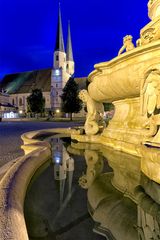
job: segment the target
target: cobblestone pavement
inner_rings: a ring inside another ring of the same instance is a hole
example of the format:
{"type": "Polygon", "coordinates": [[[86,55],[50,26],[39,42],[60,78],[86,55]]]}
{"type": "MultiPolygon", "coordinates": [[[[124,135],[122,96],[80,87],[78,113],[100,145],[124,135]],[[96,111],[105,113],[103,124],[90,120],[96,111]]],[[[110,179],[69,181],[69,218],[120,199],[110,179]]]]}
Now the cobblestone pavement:
{"type": "Polygon", "coordinates": [[[0,167],[12,160],[18,157],[23,155],[23,151],[19,148],[22,144],[21,136],[23,133],[35,130],[44,129],[54,128],[69,127],[77,125],[79,125],[78,123],[70,122],[0,122],[0,167]]]}

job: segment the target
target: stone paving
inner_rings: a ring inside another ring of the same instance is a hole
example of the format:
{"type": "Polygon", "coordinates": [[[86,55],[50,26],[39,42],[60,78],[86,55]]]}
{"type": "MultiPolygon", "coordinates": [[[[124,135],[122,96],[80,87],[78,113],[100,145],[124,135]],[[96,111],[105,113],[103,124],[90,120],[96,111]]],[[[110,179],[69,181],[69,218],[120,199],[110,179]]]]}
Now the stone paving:
{"type": "Polygon", "coordinates": [[[80,124],[77,122],[0,122],[0,167],[12,160],[18,157],[23,155],[23,150],[19,149],[22,144],[21,136],[23,133],[35,130],[43,129],[56,128],[70,127],[75,126],[80,124]]]}

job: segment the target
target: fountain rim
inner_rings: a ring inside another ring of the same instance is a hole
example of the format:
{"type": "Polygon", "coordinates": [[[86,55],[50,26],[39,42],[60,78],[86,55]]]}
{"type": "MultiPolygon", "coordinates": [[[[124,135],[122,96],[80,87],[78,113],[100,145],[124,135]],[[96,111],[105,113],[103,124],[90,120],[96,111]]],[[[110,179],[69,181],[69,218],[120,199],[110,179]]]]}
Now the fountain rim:
{"type": "Polygon", "coordinates": [[[51,149],[50,145],[46,140],[42,141],[34,138],[38,136],[45,133],[51,134],[49,133],[70,134],[71,136],[72,130],[71,128],[58,128],[54,129],[47,129],[35,131],[24,133],[21,137],[23,141],[23,146],[21,147],[24,151],[25,155],[14,160],[13,161],[12,166],[7,169],[6,172],[0,181],[0,234],[0,240],[11,239],[16,240],[18,235],[18,240],[29,240],[24,215],[24,211],[23,207],[27,189],[32,178],[35,173],[51,156],[51,149]]]}
{"type": "Polygon", "coordinates": [[[94,77],[96,77],[102,74],[104,70],[109,70],[117,65],[122,64],[120,63],[126,62],[130,60],[135,57],[146,54],[153,51],[154,50],[160,49],[160,40],[156,40],[156,41],[150,43],[142,46],[137,47],[130,51],[124,53],[114,58],[109,61],[99,63],[94,65],[95,70],[92,71],[88,76],[89,83],[94,81],[94,77]]]}

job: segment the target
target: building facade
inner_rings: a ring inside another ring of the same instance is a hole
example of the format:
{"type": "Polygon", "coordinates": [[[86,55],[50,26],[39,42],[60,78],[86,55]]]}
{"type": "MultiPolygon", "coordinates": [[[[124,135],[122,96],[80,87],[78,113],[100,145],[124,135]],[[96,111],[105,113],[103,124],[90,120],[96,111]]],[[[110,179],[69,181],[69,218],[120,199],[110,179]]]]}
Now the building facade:
{"type": "Polygon", "coordinates": [[[2,90],[0,93],[0,121],[2,117],[3,118],[13,118],[17,117],[17,111],[15,107],[15,106],[10,103],[10,98],[9,94],[6,93],[2,90]]]}

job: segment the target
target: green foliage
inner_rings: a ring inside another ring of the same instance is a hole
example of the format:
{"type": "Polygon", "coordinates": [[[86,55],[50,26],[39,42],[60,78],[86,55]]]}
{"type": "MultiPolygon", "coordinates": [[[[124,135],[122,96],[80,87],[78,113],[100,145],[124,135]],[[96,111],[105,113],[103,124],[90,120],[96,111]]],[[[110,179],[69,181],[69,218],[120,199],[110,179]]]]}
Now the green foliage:
{"type": "Polygon", "coordinates": [[[114,105],[111,103],[103,103],[104,107],[104,111],[109,111],[114,110],[114,105]]]}
{"type": "Polygon", "coordinates": [[[72,113],[78,113],[82,108],[82,102],[78,97],[79,89],[78,85],[74,80],[74,78],[70,77],[70,78],[63,89],[63,92],[61,97],[62,101],[62,111],[66,113],[70,113],[71,115],[71,120],[72,118],[72,113]]]}
{"type": "Polygon", "coordinates": [[[45,102],[45,98],[43,96],[41,89],[36,89],[32,90],[32,91],[31,95],[27,97],[28,112],[37,113],[43,113],[44,111],[45,102]]]}

